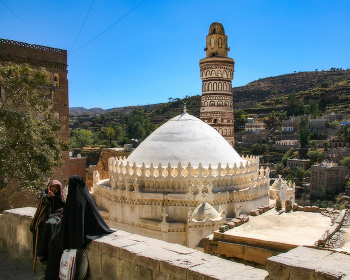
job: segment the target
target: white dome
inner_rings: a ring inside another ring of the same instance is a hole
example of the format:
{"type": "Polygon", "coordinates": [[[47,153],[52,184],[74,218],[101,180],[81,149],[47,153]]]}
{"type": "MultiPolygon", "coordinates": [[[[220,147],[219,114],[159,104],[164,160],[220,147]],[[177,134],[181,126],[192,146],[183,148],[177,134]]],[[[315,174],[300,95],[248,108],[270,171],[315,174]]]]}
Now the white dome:
{"type": "Polygon", "coordinates": [[[186,167],[190,162],[193,167],[197,167],[200,162],[204,168],[210,165],[217,168],[219,162],[224,169],[228,163],[232,167],[235,163],[239,166],[241,162],[246,163],[223,137],[213,128],[199,119],[187,113],[184,113],[173,118],[157,129],[138,146],[130,155],[127,160],[131,164],[135,163],[140,167],[144,162],[147,167],[152,163],[156,166],[160,163],[165,167],[170,163],[173,167],[179,163],[186,167]]]}
{"type": "Polygon", "coordinates": [[[208,203],[207,202],[203,202],[193,211],[192,218],[198,221],[203,221],[207,219],[207,217],[213,220],[220,218],[220,214],[215,210],[215,208],[208,203]]]}

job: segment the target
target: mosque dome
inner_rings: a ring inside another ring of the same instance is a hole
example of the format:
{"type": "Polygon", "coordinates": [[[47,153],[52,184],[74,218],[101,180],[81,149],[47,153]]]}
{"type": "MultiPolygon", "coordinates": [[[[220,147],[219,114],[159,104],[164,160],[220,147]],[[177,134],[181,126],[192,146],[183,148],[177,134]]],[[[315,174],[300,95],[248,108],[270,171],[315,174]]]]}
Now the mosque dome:
{"type": "Polygon", "coordinates": [[[282,185],[284,184],[287,185],[287,181],[282,178],[280,174],[279,177],[276,181],[275,179],[275,181],[271,186],[270,188],[273,190],[280,190],[282,185]]]}
{"type": "Polygon", "coordinates": [[[180,162],[184,167],[191,163],[192,167],[197,167],[201,163],[203,167],[208,167],[210,163],[211,166],[216,168],[220,162],[223,169],[228,163],[231,167],[236,163],[238,167],[242,161],[243,165],[245,162],[234,149],[214,128],[197,118],[187,113],[184,113],[171,119],[156,130],[141,143],[130,155],[127,160],[131,165],[135,163],[140,167],[144,162],[147,167],[152,163],[156,167],[160,162],[165,168],[169,163],[173,166],[177,166],[180,162]]]}
{"type": "Polygon", "coordinates": [[[193,211],[192,215],[192,219],[194,219],[198,221],[203,221],[207,219],[207,217],[213,220],[220,218],[220,214],[215,210],[215,208],[208,203],[207,202],[203,202],[193,211]]]}
{"type": "Polygon", "coordinates": [[[224,28],[222,24],[218,22],[215,22],[210,25],[208,36],[209,35],[216,34],[225,35],[225,31],[224,28]]]}

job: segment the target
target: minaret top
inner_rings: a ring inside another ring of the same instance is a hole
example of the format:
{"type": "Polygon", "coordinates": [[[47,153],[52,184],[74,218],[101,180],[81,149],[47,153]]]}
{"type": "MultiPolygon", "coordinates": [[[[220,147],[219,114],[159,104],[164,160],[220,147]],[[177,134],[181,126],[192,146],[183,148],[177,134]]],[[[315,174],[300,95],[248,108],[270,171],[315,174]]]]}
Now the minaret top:
{"type": "Polygon", "coordinates": [[[210,26],[208,34],[206,37],[206,46],[204,50],[206,51],[206,56],[207,58],[212,57],[228,57],[228,51],[231,49],[227,47],[227,40],[229,38],[225,35],[225,31],[223,26],[220,22],[215,22],[210,25],[210,26]]]}
{"type": "Polygon", "coordinates": [[[225,31],[224,28],[222,24],[218,22],[215,22],[210,25],[208,36],[209,35],[216,34],[225,35],[225,31]]]}

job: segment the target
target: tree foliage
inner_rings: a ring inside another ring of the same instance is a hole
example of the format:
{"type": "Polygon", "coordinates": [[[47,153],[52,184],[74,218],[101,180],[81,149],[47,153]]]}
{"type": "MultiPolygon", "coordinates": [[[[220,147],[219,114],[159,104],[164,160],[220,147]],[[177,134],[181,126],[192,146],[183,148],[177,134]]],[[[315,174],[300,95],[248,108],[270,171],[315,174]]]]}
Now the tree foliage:
{"type": "Polygon", "coordinates": [[[239,109],[234,111],[234,116],[235,120],[241,123],[245,123],[248,117],[249,116],[245,113],[243,109],[239,109]]]}
{"type": "Polygon", "coordinates": [[[308,151],[307,155],[310,160],[311,164],[320,163],[322,161],[323,157],[323,153],[319,151],[315,151],[309,150],[311,151],[308,151]]]}
{"type": "Polygon", "coordinates": [[[298,124],[298,128],[300,143],[301,146],[304,147],[309,143],[310,135],[308,120],[308,117],[306,116],[302,116],[301,119],[300,123],[298,124]]]}
{"type": "Polygon", "coordinates": [[[339,161],[339,164],[342,166],[346,166],[349,170],[350,168],[350,156],[346,157],[345,157],[339,161]]]}
{"type": "Polygon", "coordinates": [[[5,190],[9,185],[11,178],[17,179],[20,189],[39,190],[53,171],[53,167],[60,165],[61,151],[67,148],[67,144],[57,137],[62,128],[57,118],[50,110],[52,103],[49,97],[51,89],[52,79],[52,75],[44,69],[32,69],[27,65],[5,64],[0,64],[0,84],[2,88],[2,98],[0,102],[0,189],[5,190]]]}
{"type": "Polygon", "coordinates": [[[311,139],[310,144],[312,150],[317,150],[318,146],[318,141],[316,140],[312,140],[311,139]]]}
{"type": "Polygon", "coordinates": [[[316,116],[317,118],[320,112],[319,111],[319,107],[318,103],[314,100],[312,100],[307,107],[307,111],[309,115],[311,115],[316,118],[316,116]]]}

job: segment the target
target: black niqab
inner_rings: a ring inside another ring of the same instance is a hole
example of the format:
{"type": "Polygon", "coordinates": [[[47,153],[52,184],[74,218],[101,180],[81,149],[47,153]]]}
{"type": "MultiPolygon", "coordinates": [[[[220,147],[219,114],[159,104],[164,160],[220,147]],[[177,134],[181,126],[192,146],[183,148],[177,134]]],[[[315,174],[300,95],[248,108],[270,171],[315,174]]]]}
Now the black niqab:
{"type": "Polygon", "coordinates": [[[68,189],[68,193],[61,226],[61,249],[82,249],[92,241],[90,240],[99,236],[112,233],[115,230],[111,230],[105,222],[98,210],[81,176],[75,175],[69,179],[68,189]]]}

